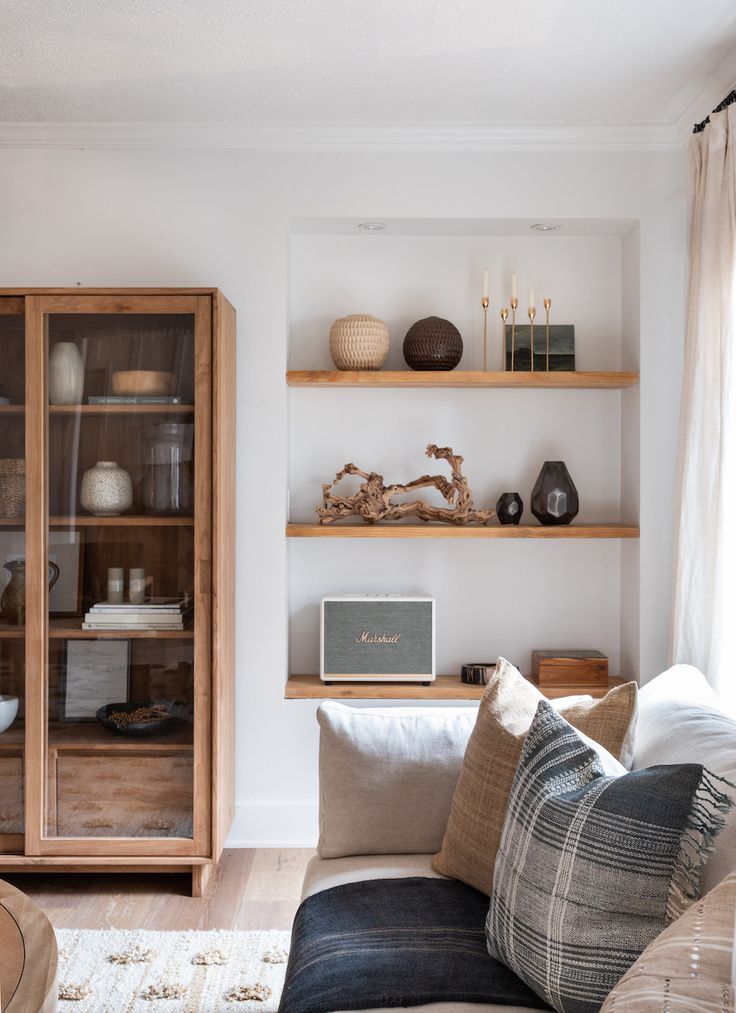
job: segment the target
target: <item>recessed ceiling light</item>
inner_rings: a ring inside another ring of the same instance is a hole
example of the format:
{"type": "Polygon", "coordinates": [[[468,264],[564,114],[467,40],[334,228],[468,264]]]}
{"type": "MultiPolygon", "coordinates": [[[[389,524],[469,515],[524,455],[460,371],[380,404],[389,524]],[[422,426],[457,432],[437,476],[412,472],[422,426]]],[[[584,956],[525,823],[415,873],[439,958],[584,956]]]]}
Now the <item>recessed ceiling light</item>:
{"type": "Polygon", "coordinates": [[[386,229],[385,223],[379,222],[375,222],[372,221],[368,222],[364,222],[357,225],[358,228],[365,231],[382,231],[386,229]]]}
{"type": "Polygon", "coordinates": [[[531,230],[541,232],[548,232],[557,230],[562,226],[554,224],[537,223],[530,226],[531,230]]]}

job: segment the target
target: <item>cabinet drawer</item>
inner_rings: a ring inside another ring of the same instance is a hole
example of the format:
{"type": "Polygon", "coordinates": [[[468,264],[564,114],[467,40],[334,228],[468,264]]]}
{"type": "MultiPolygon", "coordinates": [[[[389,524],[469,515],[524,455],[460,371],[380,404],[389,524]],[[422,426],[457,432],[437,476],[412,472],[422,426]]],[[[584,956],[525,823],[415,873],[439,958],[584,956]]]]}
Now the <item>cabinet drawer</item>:
{"type": "Polygon", "coordinates": [[[23,763],[22,756],[2,755],[0,759],[0,834],[22,834],[24,829],[23,824],[23,763]]]}
{"type": "Polygon", "coordinates": [[[57,760],[56,781],[57,809],[56,835],[66,837],[192,837],[193,782],[192,755],[182,753],[152,755],[92,756],[60,753],[57,760]]]}

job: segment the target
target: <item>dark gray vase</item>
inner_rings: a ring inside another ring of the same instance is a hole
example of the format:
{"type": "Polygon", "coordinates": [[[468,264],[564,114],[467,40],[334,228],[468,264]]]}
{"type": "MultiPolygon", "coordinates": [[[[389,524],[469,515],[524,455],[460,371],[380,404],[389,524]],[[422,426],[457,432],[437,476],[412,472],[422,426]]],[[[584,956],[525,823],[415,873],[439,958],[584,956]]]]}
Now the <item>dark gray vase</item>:
{"type": "Polygon", "coordinates": [[[579,500],[577,490],[564,462],[560,461],[545,461],[534,486],[531,499],[531,511],[541,524],[547,526],[569,524],[579,512],[579,500]]]}
{"type": "Polygon", "coordinates": [[[505,492],[499,498],[496,504],[496,511],[499,522],[503,525],[511,524],[512,525],[519,525],[523,512],[523,501],[517,492],[505,492]]]}

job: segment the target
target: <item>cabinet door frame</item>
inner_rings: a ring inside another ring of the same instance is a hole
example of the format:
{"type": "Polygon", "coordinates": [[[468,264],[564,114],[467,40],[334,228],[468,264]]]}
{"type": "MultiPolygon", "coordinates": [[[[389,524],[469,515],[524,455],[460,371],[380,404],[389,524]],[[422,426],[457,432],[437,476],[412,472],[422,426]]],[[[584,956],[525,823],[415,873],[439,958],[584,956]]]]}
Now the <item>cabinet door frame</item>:
{"type": "Polygon", "coordinates": [[[207,857],[211,855],[212,551],[212,296],[189,294],[79,294],[36,294],[26,296],[26,455],[27,493],[26,516],[26,575],[28,608],[26,618],[26,726],[24,767],[25,807],[25,854],[29,856],[207,857]],[[48,471],[49,420],[48,403],[48,316],[52,314],[192,314],[194,318],[194,417],[196,453],[194,491],[194,644],[193,831],[192,838],[59,838],[45,835],[49,785],[48,768],[48,597],[46,567],[49,522],[48,471]]]}

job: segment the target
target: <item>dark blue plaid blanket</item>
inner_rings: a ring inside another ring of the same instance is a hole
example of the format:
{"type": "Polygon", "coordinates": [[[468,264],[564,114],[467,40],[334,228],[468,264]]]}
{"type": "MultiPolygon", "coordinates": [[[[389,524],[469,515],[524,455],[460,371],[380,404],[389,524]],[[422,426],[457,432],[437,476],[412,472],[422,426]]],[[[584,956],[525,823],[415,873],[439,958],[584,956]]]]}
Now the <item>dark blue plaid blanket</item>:
{"type": "Polygon", "coordinates": [[[426,878],[361,881],[328,889],[304,900],[296,915],[280,1013],[328,1013],[386,1007],[407,1007],[436,1002],[461,1002],[527,1006],[536,1009],[550,1009],[517,976],[487,953],[484,925],[488,907],[488,897],[461,882],[426,878]]]}

